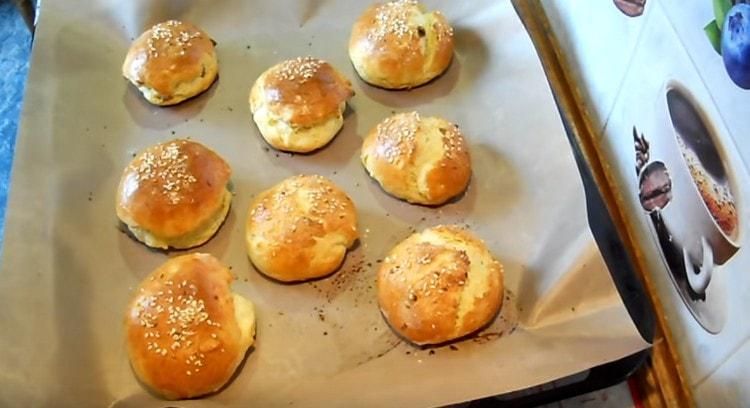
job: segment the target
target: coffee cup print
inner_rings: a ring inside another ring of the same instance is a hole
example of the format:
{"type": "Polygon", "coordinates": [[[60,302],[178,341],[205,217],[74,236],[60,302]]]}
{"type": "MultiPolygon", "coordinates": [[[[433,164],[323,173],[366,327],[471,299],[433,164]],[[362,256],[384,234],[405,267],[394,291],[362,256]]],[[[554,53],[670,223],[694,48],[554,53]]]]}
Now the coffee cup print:
{"type": "Polygon", "coordinates": [[[704,294],[710,282],[716,266],[722,265],[737,252],[741,229],[733,174],[728,167],[721,146],[721,138],[711,120],[687,88],[677,81],[669,80],[663,86],[656,102],[656,116],[652,135],[639,134],[634,128],[634,138],[636,154],[636,168],[639,178],[639,197],[641,205],[646,212],[657,215],[668,231],[672,240],[681,249],[685,267],[685,275],[691,289],[698,294],[704,294]]]}

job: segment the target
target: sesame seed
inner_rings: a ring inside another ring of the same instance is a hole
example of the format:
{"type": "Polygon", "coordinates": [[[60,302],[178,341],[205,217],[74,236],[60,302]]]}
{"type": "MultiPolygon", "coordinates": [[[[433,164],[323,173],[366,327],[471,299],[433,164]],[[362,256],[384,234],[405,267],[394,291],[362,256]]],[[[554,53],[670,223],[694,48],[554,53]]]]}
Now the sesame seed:
{"type": "MultiPolygon", "coordinates": [[[[136,310],[139,323],[144,327],[151,330],[146,330],[143,335],[145,339],[160,338],[160,332],[164,333],[169,340],[163,344],[152,341],[146,341],[146,350],[160,356],[165,357],[185,348],[189,348],[195,343],[189,339],[197,334],[199,325],[211,322],[211,326],[220,327],[220,323],[211,321],[208,314],[204,300],[198,297],[198,287],[191,282],[184,280],[177,286],[183,288],[184,293],[178,296],[177,300],[162,291],[158,291],[155,295],[142,296],[136,303],[136,310]]],[[[196,351],[185,360],[186,364],[196,367],[203,367],[205,355],[196,351]]],[[[218,333],[211,333],[212,338],[218,338],[218,333]]]]}
{"type": "Polygon", "coordinates": [[[388,36],[392,36],[401,39],[417,35],[417,29],[409,24],[409,18],[410,12],[414,9],[417,4],[417,0],[399,0],[380,5],[377,9],[375,19],[377,24],[374,28],[368,35],[369,39],[382,40],[388,36]]]}
{"type": "Polygon", "coordinates": [[[387,162],[391,164],[397,164],[401,156],[411,156],[415,151],[416,147],[415,138],[421,119],[420,115],[416,111],[411,113],[399,114],[388,118],[379,124],[376,129],[376,136],[379,142],[379,145],[383,146],[383,153],[387,162]]]}
{"type": "Polygon", "coordinates": [[[171,142],[165,146],[161,145],[154,146],[146,151],[131,164],[130,169],[136,172],[139,181],[147,181],[151,180],[161,187],[163,195],[167,197],[171,204],[176,204],[182,201],[182,196],[179,192],[197,182],[195,176],[189,172],[188,157],[182,150],[187,141],[181,140],[171,142]]]}
{"type": "MultiPolygon", "coordinates": [[[[451,37],[455,34],[453,28],[446,24],[441,22],[440,24],[436,25],[436,29],[438,41],[440,41],[444,36],[451,37]]],[[[436,11],[433,13],[437,16],[444,16],[440,11],[436,11]]]]}
{"type": "Polygon", "coordinates": [[[441,128],[443,148],[444,148],[446,158],[450,159],[454,157],[456,153],[460,153],[465,152],[464,141],[463,137],[458,127],[454,125],[445,128],[441,128]]]}
{"type": "Polygon", "coordinates": [[[174,20],[169,21],[157,24],[151,28],[147,43],[148,53],[150,57],[157,57],[160,55],[159,50],[166,51],[174,50],[181,55],[185,55],[186,50],[192,46],[192,40],[203,36],[200,32],[189,27],[180,21],[174,20]]]}
{"type": "Polygon", "coordinates": [[[280,64],[273,73],[283,80],[288,81],[295,81],[300,83],[304,83],[315,76],[320,68],[325,63],[321,60],[308,56],[285,61],[280,64]]]}

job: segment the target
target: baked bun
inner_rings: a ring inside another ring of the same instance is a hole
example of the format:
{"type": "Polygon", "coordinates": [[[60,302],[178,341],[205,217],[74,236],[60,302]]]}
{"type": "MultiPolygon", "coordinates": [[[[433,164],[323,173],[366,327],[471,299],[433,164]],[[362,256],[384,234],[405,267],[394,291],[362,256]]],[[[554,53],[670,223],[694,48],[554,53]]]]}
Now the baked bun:
{"type": "Polygon", "coordinates": [[[233,277],[227,268],[211,255],[197,253],[172,258],[145,278],[137,289],[128,307],[125,319],[126,344],[131,365],[139,380],[164,398],[171,399],[191,398],[217,391],[230,379],[254,341],[255,329],[255,317],[253,304],[241,296],[231,292],[230,287],[233,277]]]}
{"type": "Polygon", "coordinates": [[[349,81],[327,62],[310,57],[284,61],[270,68],[259,77],[252,87],[249,100],[251,112],[261,134],[270,145],[279,150],[304,153],[318,149],[329,143],[343,126],[343,113],[348,99],[354,94],[349,81]]]}
{"type": "Polygon", "coordinates": [[[427,205],[439,205],[456,196],[465,190],[471,177],[471,161],[465,140],[457,126],[439,117],[423,117],[415,112],[394,115],[377,125],[366,137],[362,145],[361,159],[367,171],[388,193],[412,203],[427,205]]]}
{"type": "Polygon", "coordinates": [[[118,217],[129,229],[136,238],[151,247],[166,249],[170,247],[179,249],[192,247],[202,244],[211,238],[222,224],[229,210],[232,195],[227,187],[231,173],[230,167],[219,155],[197,142],[177,139],[150,147],[134,158],[124,171],[118,187],[116,209],[118,217]]]}
{"type": "Polygon", "coordinates": [[[174,20],[170,20],[155,25],[135,40],[127,54],[122,69],[123,76],[136,86],[148,101],[156,105],[173,105],[199,94],[209,88],[218,76],[218,63],[212,39],[204,32],[191,24],[174,20]]]}
{"type": "Polygon", "coordinates": [[[260,272],[279,281],[290,282],[322,277],[332,273],[342,264],[348,249],[352,247],[358,237],[356,209],[351,199],[328,179],[317,175],[299,175],[287,179],[258,195],[250,206],[246,230],[246,242],[250,259],[260,272]]]}
{"type": "Polygon", "coordinates": [[[468,232],[456,226],[437,226],[412,235],[392,249],[379,268],[377,283],[379,306],[384,316],[393,329],[408,340],[418,345],[443,343],[465,336],[487,325],[496,315],[502,305],[503,293],[503,267],[493,257],[483,242],[468,232]]]}
{"type": "Polygon", "coordinates": [[[443,73],[449,67],[453,54],[453,31],[443,14],[438,11],[428,13],[425,7],[416,1],[401,0],[382,4],[376,4],[367,9],[364,13],[354,24],[349,43],[349,56],[358,74],[364,81],[377,86],[390,89],[412,88],[428,82],[443,73]]]}

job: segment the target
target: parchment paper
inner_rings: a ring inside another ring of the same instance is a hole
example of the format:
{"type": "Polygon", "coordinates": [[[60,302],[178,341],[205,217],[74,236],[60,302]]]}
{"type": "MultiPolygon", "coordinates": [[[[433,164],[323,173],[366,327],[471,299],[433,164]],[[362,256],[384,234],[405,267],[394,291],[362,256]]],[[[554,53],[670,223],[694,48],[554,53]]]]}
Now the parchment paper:
{"type": "Polygon", "coordinates": [[[17,147],[0,282],[0,406],[432,406],[498,394],[547,382],[627,355],[648,346],[639,336],[615,290],[587,226],[583,192],[556,108],[531,42],[508,1],[429,1],[429,6],[442,9],[456,28],[456,55],[448,72],[433,83],[415,90],[396,92],[373,88],[358,80],[345,52],[351,24],[368,3],[357,1],[107,1],[43,1],[17,147]],[[196,250],[213,254],[232,267],[237,291],[255,301],[258,317],[257,342],[229,387],[205,400],[165,403],[148,394],[136,381],[128,365],[121,324],[126,304],[139,280],[169,257],[185,253],[151,251],[120,231],[113,208],[118,177],[135,152],[157,142],[188,135],[220,152],[233,167],[234,200],[227,220],[215,238],[196,250]],[[413,231],[442,223],[459,223],[482,237],[505,266],[506,302],[498,319],[478,336],[440,349],[420,349],[403,343],[387,326],[376,308],[374,274],[385,252],[413,231]],[[358,207],[362,237],[340,271],[325,280],[284,286],[261,277],[248,262],[244,247],[245,212],[253,195],[293,174],[314,172],[331,178],[351,195],[358,207]],[[413,110],[458,122],[470,144],[474,173],[468,192],[454,202],[436,209],[410,205],[386,195],[359,165],[359,147],[366,132],[391,113],[413,110]],[[247,102],[250,86],[263,70],[282,59],[311,55],[330,61],[351,79],[357,94],[350,103],[343,130],[329,146],[311,155],[291,155],[268,149],[251,120],[247,102]],[[120,66],[132,39],[155,22],[172,17],[201,25],[218,43],[220,79],[206,94],[175,107],[161,108],[149,105],[120,75],[120,66]]]}

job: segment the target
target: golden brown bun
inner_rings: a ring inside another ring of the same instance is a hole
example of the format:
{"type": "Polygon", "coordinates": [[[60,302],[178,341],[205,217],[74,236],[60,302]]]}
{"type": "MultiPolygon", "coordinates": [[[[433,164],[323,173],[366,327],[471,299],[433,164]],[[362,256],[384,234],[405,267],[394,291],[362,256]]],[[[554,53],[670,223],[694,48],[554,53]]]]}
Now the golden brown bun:
{"type": "Polygon", "coordinates": [[[119,219],[126,224],[135,237],[150,247],[161,248],[190,248],[206,242],[219,228],[228,212],[232,196],[227,187],[231,173],[230,167],[219,155],[199,143],[187,140],[177,139],[150,147],[141,153],[125,168],[118,187],[116,209],[119,219]]]}
{"type": "Polygon", "coordinates": [[[352,247],[358,237],[356,209],[351,199],[328,179],[317,175],[299,175],[287,179],[258,195],[250,206],[246,231],[246,241],[250,259],[260,272],[277,280],[288,282],[305,280],[325,276],[335,271],[343,262],[348,248],[352,247]]]}
{"type": "Polygon", "coordinates": [[[123,75],[138,88],[149,102],[158,105],[173,105],[199,94],[209,88],[218,75],[218,63],[213,42],[207,34],[191,24],[174,20],[170,20],[155,25],[135,40],[128,52],[122,68],[123,75]]]}
{"type": "Polygon", "coordinates": [[[250,94],[250,107],[253,117],[263,137],[270,145],[279,150],[295,152],[309,152],[324,146],[336,135],[343,125],[343,114],[347,100],[354,94],[349,81],[331,65],[324,61],[310,57],[284,61],[268,69],[255,81],[250,94]]]}
{"type": "Polygon", "coordinates": [[[135,295],[129,304],[125,319],[126,342],[131,365],[139,380],[160,395],[168,399],[180,399],[194,397],[217,391],[229,380],[254,341],[255,319],[252,303],[242,297],[231,292],[230,287],[233,278],[228,269],[211,255],[198,253],[172,258],[145,278],[136,290],[135,295]]]}
{"type": "Polygon", "coordinates": [[[380,267],[378,274],[378,298],[381,311],[392,328],[405,338],[416,344],[437,344],[456,339],[476,331],[490,322],[501,308],[503,297],[503,269],[501,264],[495,260],[482,241],[466,231],[456,226],[437,226],[412,235],[392,249],[380,267]]]}
{"type": "Polygon", "coordinates": [[[354,24],[349,43],[349,56],[357,72],[364,81],[384,88],[393,89],[412,88],[428,82],[445,71],[450,64],[453,54],[453,31],[442,13],[438,11],[428,13],[423,5],[416,1],[403,0],[382,4],[376,4],[367,9],[364,13],[354,24]]]}
{"type": "Polygon", "coordinates": [[[366,137],[362,145],[361,159],[367,171],[388,193],[413,203],[428,205],[439,205],[456,196],[465,190],[471,177],[471,161],[465,140],[457,126],[441,118],[435,117],[423,117],[415,112],[394,115],[377,125],[366,137]]]}

